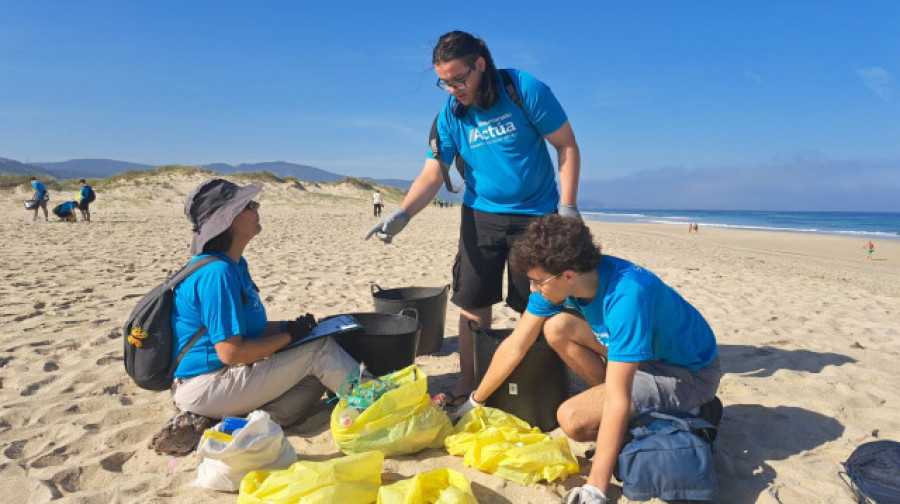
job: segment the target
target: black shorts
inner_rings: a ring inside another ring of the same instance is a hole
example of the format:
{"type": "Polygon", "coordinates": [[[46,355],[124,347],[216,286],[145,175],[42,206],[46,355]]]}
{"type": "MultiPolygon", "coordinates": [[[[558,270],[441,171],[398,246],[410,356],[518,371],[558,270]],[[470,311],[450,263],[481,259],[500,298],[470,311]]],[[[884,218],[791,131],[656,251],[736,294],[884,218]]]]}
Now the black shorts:
{"type": "Polygon", "coordinates": [[[81,200],[79,204],[79,209],[83,211],[88,211],[89,209],[90,202],[85,200],[81,200]]]}
{"type": "Polygon", "coordinates": [[[493,214],[474,210],[467,206],[463,205],[458,253],[453,266],[453,294],[451,301],[462,309],[470,310],[488,307],[501,301],[504,268],[506,269],[508,285],[506,302],[514,310],[520,313],[525,310],[530,292],[529,282],[525,272],[517,272],[508,267],[508,258],[511,247],[515,240],[522,236],[528,224],[538,216],[531,215],[509,214],[493,214]]]}

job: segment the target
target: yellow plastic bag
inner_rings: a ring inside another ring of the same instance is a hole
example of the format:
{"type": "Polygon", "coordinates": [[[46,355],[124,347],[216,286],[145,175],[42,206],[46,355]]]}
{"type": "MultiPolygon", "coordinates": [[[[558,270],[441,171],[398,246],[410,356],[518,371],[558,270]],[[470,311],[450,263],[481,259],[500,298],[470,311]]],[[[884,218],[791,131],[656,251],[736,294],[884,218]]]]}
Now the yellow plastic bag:
{"type": "Polygon", "coordinates": [[[468,481],[461,473],[449,468],[442,468],[419,474],[380,488],[377,497],[377,504],[478,504],[468,481]]]}
{"type": "Polygon", "coordinates": [[[487,407],[477,407],[465,414],[458,423],[454,434],[445,438],[445,447],[450,454],[464,457],[464,465],[523,484],[529,484],[544,480],[551,482],[557,479],[563,480],[570,474],[578,473],[580,468],[565,438],[554,439],[516,417],[501,410],[487,407]]]}
{"type": "Polygon", "coordinates": [[[443,446],[445,437],[453,433],[453,428],[447,415],[431,402],[427,389],[427,377],[415,364],[383,377],[401,385],[397,388],[386,392],[347,426],[342,425],[339,418],[348,405],[339,403],[332,411],[330,429],[334,440],[341,451],[348,454],[379,450],[387,456],[412,454],[427,448],[438,448],[443,446]]]}
{"type": "Polygon", "coordinates": [[[321,462],[301,461],[284,470],[270,471],[253,471],[247,474],[241,482],[237,504],[329,504],[333,503],[352,504],[370,504],[375,501],[380,486],[384,455],[378,451],[348,456],[321,462]]]}

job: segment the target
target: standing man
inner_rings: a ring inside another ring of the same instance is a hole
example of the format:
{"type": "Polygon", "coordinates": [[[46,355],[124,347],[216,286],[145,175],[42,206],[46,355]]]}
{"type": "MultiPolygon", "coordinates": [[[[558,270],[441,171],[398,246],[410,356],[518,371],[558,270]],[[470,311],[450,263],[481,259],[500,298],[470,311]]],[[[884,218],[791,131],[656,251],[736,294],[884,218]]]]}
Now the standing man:
{"type": "Polygon", "coordinates": [[[374,207],[373,211],[375,217],[380,217],[383,206],[382,196],[379,190],[376,189],[373,195],[373,199],[374,207]]]}
{"type": "Polygon", "coordinates": [[[453,268],[453,293],[451,301],[460,308],[459,335],[460,379],[446,399],[456,406],[463,403],[475,386],[474,353],[474,336],[469,326],[471,320],[486,329],[490,327],[493,305],[503,300],[502,291],[504,268],[508,276],[507,304],[519,313],[525,309],[529,292],[528,278],[506,267],[510,248],[532,220],[542,215],[554,213],[580,219],[576,204],[580,164],[580,151],[565,112],[548,86],[526,72],[515,69],[498,70],[484,41],[466,32],[454,31],[441,36],[433,51],[432,63],[438,78],[435,85],[450,94],[435,121],[436,136],[423,168],[398,209],[381,220],[364,237],[368,239],[373,234],[387,243],[420,211],[432,201],[444,180],[449,163],[459,154],[464,162],[465,189],[458,252],[453,268]],[[556,183],[556,173],[545,140],[555,148],[559,170],[559,189],[556,183]]]}
{"type": "Polygon", "coordinates": [[[91,186],[86,183],[85,179],[81,179],[80,183],[82,187],[80,191],[78,204],[82,215],[82,220],[85,222],[90,222],[90,214],[89,207],[90,203],[94,201],[95,197],[95,194],[91,186]]]}
{"type": "Polygon", "coordinates": [[[47,206],[47,190],[44,184],[36,179],[36,177],[31,177],[30,181],[34,192],[32,199],[38,202],[38,206],[34,207],[32,221],[36,221],[39,207],[43,210],[45,221],[49,221],[47,206]]]}
{"type": "Polygon", "coordinates": [[[482,380],[456,414],[460,416],[485,402],[516,368],[542,331],[549,345],[591,388],[565,401],[557,410],[557,418],[564,434],[577,441],[596,441],[596,450],[586,484],[571,491],[563,501],[567,504],[606,504],[608,486],[629,422],[636,414],[652,411],[678,411],[698,414],[714,424],[720,421],[722,408],[716,394],[722,373],[715,336],[702,314],[679,294],[648,270],[623,259],[603,255],[584,222],[550,214],[538,219],[529,226],[524,238],[514,244],[511,260],[514,267],[527,273],[532,292],[526,310],[513,332],[498,347],[482,380]]]}

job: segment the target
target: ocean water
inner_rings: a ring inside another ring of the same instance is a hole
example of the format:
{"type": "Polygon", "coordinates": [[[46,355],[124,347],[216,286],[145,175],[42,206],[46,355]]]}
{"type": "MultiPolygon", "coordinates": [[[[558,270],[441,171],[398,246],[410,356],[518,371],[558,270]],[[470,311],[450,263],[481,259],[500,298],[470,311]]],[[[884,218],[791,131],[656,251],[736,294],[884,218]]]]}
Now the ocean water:
{"type": "Polygon", "coordinates": [[[688,223],[697,222],[701,232],[704,227],[710,227],[820,234],[841,235],[858,237],[900,240],[900,213],[870,212],[799,212],[765,211],[653,210],[593,210],[588,208],[581,211],[585,220],[613,222],[642,222],[682,226],[687,230],[688,223]]]}

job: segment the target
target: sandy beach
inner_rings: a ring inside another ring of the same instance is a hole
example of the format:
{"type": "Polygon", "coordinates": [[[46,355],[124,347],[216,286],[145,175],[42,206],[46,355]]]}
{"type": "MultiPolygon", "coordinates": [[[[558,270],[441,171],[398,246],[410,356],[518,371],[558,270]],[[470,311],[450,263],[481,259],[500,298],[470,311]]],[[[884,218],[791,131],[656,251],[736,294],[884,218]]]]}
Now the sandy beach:
{"type": "MultiPolygon", "coordinates": [[[[717,336],[725,374],[719,394],[725,406],[715,457],[723,503],[786,503],[855,502],[838,476],[840,465],[859,444],[878,439],[900,440],[900,392],[896,370],[900,352],[900,241],[879,240],[869,261],[858,238],[704,228],[694,235],[679,226],[590,222],[604,252],[644,265],[678,290],[706,316],[717,336]]],[[[132,383],[122,367],[122,325],[138,298],[189,259],[190,227],[183,214],[183,196],[206,176],[162,175],[98,191],[91,223],[31,222],[21,203],[29,193],[23,188],[2,192],[0,314],[0,500],[7,503],[232,503],[237,496],[190,487],[200,460],[194,454],[176,458],[174,473],[167,476],[171,460],[146,447],[152,435],[176,412],[168,393],[143,391],[132,383]]],[[[374,221],[370,193],[351,186],[267,182],[259,198],[263,232],[251,242],[245,255],[271,319],[293,318],[307,310],[319,316],[374,311],[370,285],[386,288],[448,285],[457,241],[459,209],[426,208],[390,245],[361,238],[374,221]]],[[[383,480],[386,484],[435,467],[459,469],[469,480],[480,503],[555,503],[571,487],[582,484],[590,464],[582,456],[589,443],[569,443],[583,470],[563,482],[522,485],[471,469],[441,448],[385,460],[383,480]]],[[[323,404],[307,420],[284,430],[301,460],[323,460],[341,456],[328,431],[329,407],[323,404]]],[[[443,347],[438,354],[417,358],[433,394],[451,387],[457,372],[457,309],[450,304],[443,347]]],[[[514,327],[517,315],[506,307],[496,306],[493,327],[514,327]]],[[[613,485],[611,502],[630,502],[613,485]]],[[[399,200],[389,197],[384,212],[395,210],[399,200]]]]}

